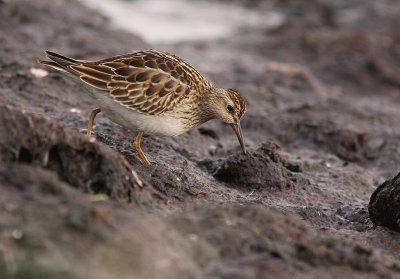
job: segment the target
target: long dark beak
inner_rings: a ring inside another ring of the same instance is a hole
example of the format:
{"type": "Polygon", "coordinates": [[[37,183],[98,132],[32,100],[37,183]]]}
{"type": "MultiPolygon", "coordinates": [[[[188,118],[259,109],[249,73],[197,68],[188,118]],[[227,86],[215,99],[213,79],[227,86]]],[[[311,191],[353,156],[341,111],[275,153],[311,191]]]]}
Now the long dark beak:
{"type": "Polygon", "coordinates": [[[244,154],[246,155],[246,148],[244,144],[242,133],[241,129],[240,122],[236,122],[238,123],[231,124],[231,126],[235,132],[237,136],[239,141],[244,154]]]}

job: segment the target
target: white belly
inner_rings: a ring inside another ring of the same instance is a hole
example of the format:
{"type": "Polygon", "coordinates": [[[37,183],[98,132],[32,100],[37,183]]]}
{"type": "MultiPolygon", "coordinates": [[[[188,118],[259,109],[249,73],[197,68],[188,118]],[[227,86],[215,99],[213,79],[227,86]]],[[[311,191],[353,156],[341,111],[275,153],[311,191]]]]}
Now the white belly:
{"type": "Polygon", "coordinates": [[[128,129],[135,131],[143,131],[145,134],[171,136],[177,136],[187,131],[187,130],[180,119],[167,116],[157,116],[144,114],[123,106],[116,102],[110,97],[106,95],[106,93],[90,90],[93,96],[97,101],[98,106],[99,106],[104,114],[114,122],[128,129]]]}

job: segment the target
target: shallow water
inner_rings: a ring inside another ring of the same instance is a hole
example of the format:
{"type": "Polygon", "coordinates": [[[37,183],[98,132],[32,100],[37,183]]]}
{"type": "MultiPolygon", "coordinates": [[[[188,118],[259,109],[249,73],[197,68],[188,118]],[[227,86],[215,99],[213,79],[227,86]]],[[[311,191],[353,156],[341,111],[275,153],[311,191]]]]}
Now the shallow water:
{"type": "Polygon", "coordinates": [[[271,28],[278,26],[283,22],[284,18],[283,14],[276,11],[260,12],[256,10],[250,10],[240,6],[204,1],[172,0],[167,1],[163,0],[138,0],[134,1],[112,0],[80,0],[86,5],[99,11],[104,15],[110,18],[115,27],[123,29],[139,35],[152,44],[158,44],[173,43],[183,41],[189,41],[208,40],[228,37],[241,29],[254,27],[271,28]]]}

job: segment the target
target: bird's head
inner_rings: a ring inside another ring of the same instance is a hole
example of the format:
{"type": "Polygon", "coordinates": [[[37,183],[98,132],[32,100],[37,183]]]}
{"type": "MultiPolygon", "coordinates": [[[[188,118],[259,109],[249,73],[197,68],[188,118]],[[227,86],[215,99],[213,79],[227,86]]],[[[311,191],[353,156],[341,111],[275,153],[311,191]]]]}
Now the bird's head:
{"type": "Polygon", "coordinates": [[[240,123],[241,118],[245,112],[246,108],[246,104],[242,96],[236,91],[232,89],[227,88],[217,89],[216,90],[213,95],[212,93],[209,102],[211,112],[212,110],[213,117],[219,119],[225,123],[229,124],[234,130],[237,136],[241,146],[244,154],[246,154],[246,149],[243,140],[240,123]]]}

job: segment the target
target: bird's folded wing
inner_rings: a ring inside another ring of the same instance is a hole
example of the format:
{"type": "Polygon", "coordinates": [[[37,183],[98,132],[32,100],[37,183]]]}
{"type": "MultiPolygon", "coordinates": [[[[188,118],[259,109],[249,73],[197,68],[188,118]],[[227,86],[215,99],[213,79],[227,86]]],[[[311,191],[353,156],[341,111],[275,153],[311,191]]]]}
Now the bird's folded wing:
{"type": "Polygon", "coordinates": [[[71,65],[70,69],[74,71],[79,76],[82,81],[95,88],[106,91],[114,100],[124,106],[139,112],[153,115],[157,115],[170,110],[182,100],[186,96],[196,91],[201,92],[212,85],[192,67],[181,59],[173,55],[156,51],[144,51],[94,62],[88,61],[82,61],[77,65],[71,65]]]}

